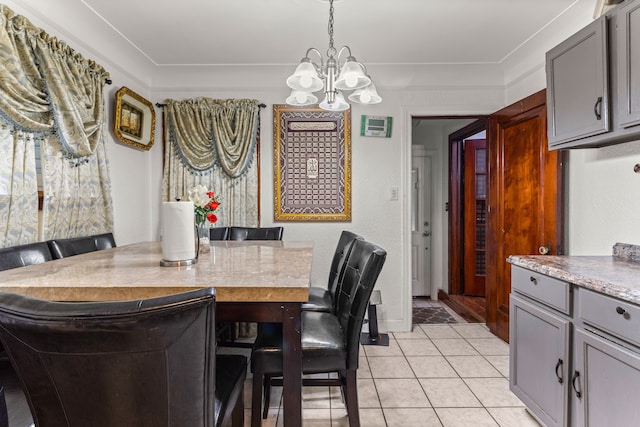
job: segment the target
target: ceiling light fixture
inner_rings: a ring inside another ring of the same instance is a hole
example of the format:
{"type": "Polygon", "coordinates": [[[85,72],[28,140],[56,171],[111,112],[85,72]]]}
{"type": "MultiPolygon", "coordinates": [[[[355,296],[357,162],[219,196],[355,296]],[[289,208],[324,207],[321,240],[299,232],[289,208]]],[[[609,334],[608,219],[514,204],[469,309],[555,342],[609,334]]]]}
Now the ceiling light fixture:
{"type": "Polygon", "coordinates": [[[381,102],[381,98],[377,93],[375,85],[367,74],[366,67],[352,56],[349,46],[343,46],[338,52],[334,46],[333,33],[334,13],[333,0],[329,0],[330,5],[328,31],[329,39],[329,47],[326,52],[327,58],[325,62],[321,52],[315,48],[309,48],[294,73],[286,80],[287,84],[292,90],[290,95],[286,100],[287,105],[304,106],[318,103],[318,97],[312,93],[324,89],[324,100],[318,105],[323,109],[333,111],[344,111],[351,107],[345,100],[341,91],[354,91],[347,97],[351,101],[364,104],[373,104],[381,102]],[[320,64],[311,61],[309,55],[313,52],[319,56],[320,64]],[[342,64],[340,63],[341,57],[346,51],[348,55],[342,64]]]}

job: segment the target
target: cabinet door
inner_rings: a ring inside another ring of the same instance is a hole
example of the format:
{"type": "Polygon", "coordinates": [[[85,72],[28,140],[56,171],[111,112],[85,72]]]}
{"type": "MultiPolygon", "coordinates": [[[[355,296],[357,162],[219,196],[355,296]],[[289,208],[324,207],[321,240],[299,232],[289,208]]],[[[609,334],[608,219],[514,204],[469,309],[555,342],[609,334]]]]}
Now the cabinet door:
{"type": "Polygon", "coordinates": [[[640,124],[640,1],[635,1],[621,7],[617,12],[618,72],[618,102],[619,126],[626,128],[640,124]]]}
{"type": "Polygon", "coordinates": [[[510,390],[522,400],[530,411],[546,426],[566,426],[568,421],[568,390],[570,321],[512,294],[510,301],[510,390]]]}
{"type": "Polygon", "coordinates": [[[607,17],[603,16],[549,51],[546,56],[548,124],[548,141],[550,147],[583,138],[608,132],[610,130],[607,34],[607,17]]]}
{"type": "Polygon", "coordinates": [[[640,359],[639,355],[592,333],[578,329],[575,338],[576,351],[575,356],[576,364],[571,391],[576,409],[576,421],[575,425],[587,427],[606,426],[625,426],[638,425],[640,421],[640,407],[638,403],[637,394],[640,389],[640,359]]]}

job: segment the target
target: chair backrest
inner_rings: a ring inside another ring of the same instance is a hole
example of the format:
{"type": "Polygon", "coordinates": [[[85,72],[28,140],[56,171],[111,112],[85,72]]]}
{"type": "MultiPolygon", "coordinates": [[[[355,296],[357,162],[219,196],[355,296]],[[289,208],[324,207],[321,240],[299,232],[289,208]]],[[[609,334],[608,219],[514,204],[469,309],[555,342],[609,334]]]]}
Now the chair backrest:
{"type": "Polygon", "coordinates": [[[115,241],[112,233],[104,233],[104,234],[82,237],[62,239],[55,239],[47,241],[52,255],[55,259],[59,259],[90,252],[116,247],[115,241]]]}
{"type": "Polygon", "coordinates": [[[230,231],[229,240],[235,240],[239,241],[244,240],[282,240],[283,232],[283,227],[230,227],[230,231]]]}
{"type": "Polygon", "coordinates": [[[339,295],[337,296],[336,313],[343,329],[346,342],[347,354],[347,369],[356,369],[358,365],[360,335],[369,300],[378,277],[386,259],[386,251],[373,243],[363,240],[354,240],[352,248],[346,263],[339,295]]]}
{"type": "Polygon", "coordinates": [[[328,288],[333,298],[334,302],[336,301],[335,295],[339,284],[339,279],[346,263],[346,261],[351,250],[353,241],[357,239],[362,241],[364,237],[346,230],[341,233],[331,264],[328,280],[328,288]]]}
{"type": "Polygon", "coordinates": [[[0,249],[0,271],[41,263],[54,259],[46,242],[38,242],[28,244],[4,248],[0,249]]]}
{"type": "Polygon", "coordinates": [[[209,235],[210,240],[228,240],[229,238],[229,231],[230,233],[229,227],[213,227],[212,229],[211,227],[209,232],[210,236],[209,235]]]}
{"type": "Polygon", "coordinates": [[[37,300],[13,294],[0,293],[0,337],[23,387],[36,425],[40,427],[81,426],[109,427],[124,426],[174,427],[193,426],[214,426],[215,360],[215,294],[213,289],[203,289],[170,296],[137,301],[93,303],[61,303],[37,300]]]}

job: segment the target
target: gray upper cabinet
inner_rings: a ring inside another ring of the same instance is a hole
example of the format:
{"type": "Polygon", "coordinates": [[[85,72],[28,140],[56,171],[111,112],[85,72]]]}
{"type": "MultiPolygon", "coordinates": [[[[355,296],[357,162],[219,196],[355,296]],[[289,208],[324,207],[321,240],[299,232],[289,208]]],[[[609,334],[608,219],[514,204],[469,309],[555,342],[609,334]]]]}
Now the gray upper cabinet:
{"type": "Polygon", "coordinates": [[[606,15],[593,22],[548,52],[546,57],[547,89],[548,138],[550,149],[599,147],[613,144],[640,140],[640,0],[627,0],[606,15]]]}
{"type": "Polygon", "coordinates": [[[640,0],[621,6],[617,13],[618,77],[618,110],[620,127],[626,128],[640,124],[640,31],[640,0]]]}
{"type": "Polygon", "coordinates": [[[551,148],[565,143],[608,132],[610,128],[609,111],[609,83],[607,29],[607,17],[601,17],[548,52],[546,56],[548,125],[548,141],[551,148]]]}

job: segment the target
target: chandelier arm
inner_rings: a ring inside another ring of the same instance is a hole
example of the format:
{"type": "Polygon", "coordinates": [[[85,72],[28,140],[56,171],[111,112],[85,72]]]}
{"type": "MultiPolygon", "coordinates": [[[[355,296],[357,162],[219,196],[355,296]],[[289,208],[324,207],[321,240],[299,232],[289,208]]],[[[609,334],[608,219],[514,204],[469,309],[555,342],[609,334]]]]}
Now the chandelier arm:
{"type": "Polygon", "coordinates": [[[319,50],[313,47],[311,47],[306,51],[305,58],[310,60],[309,55],[311,52],[315,52],[322,62],[322,58],[323,60],[322,54],[319,50]]]}
{"type": "Polygon", "coordinates": [[[316,69],[316,70],[319,74],[323,74],[324,66],[324,58],[321,52],[317,49],[312,47],[308,49],[305,55],[305,59],[309,60],[309,61],[316,69]],[[309,57],[310,52],[311,53],[314,52],[318,57],[320,62],[319,66],[316,62],[312,61],[309,57]]]}
{"type": "Polygon", "coordinates": [[[347,61],[351,58],[351,60],[355,61],[355,59],[352,55],[351,50],[349,46],[345,45],[346,46],[342,46],[335,57],[336,59],[336,64],[337,64],[339,68],[347,61]],[[344,56],[342,55],[345,50],[349,53],[342,63],[340,62],[340,58],[344,56]]]}

